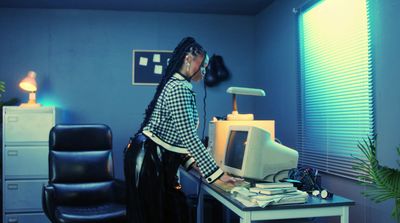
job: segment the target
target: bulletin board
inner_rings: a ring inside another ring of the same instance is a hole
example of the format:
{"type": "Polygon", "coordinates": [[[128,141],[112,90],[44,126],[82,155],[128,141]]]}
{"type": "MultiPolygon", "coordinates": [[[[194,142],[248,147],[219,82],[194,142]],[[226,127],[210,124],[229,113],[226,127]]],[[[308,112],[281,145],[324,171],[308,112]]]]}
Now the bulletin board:
{"type": "Polygon", "coordinates": [[[157,85],[161,79],[163,73],[164,73],[168,63],[172,55],[172,51],[164,50],[133,50],[133,59],[132,82],[133,85],[157,85]]]}

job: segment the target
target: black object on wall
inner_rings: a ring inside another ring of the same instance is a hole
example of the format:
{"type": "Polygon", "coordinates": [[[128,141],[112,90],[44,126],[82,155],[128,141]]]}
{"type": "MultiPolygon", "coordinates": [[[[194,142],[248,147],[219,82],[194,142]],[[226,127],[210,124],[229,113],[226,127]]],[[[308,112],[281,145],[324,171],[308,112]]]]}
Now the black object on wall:
{"type": "Polygon", "coordinates": [[[209,65],[207,71],[205,78],[205,84],[210,87],[216,86],[221,82],[229,79],[230,75],[229,71],[226,67],[223,60],[222,56],[214,54],[213,55],[210,59],[209,65]]]}

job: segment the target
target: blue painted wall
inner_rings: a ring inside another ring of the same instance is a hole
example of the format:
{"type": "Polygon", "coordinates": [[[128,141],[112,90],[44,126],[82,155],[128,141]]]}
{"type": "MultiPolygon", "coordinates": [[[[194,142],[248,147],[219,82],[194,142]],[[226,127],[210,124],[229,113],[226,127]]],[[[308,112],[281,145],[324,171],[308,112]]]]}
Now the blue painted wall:
{"type": "MultiPolygon", "coordinates": [[[[257,119],[276,119],[276,135],[284,144],[295,148],[297,139],[297,67],[296,18],[291,9],[300,5],[306,0],[274,1],[271,6],[255,17],[247,16],[208,15],[194,14],[98,11],[80,10],[48,10],[0,9],[0,79],[7,82],[7,92],[3,95],[6,100],[15,96],[27,101],[27,95],[17,87],[19,80],[31,69],[37,71],[39,88],[38,97],[40,103],[56,105],[59,109],[58,115],[59,122],[76,123],[106,123],[113,129],[117,177],[122,178],[122,150],[129,136],[135,132],[142,118],[142,114],[154,91],[154,87],[131,85],[132,49],[161,49],[172,50],[181,38],[188,35],[195,36],[211,54],[216,53],[223,55],[226,63],[233,75],[232,79],[218,87],[208,90],[208,120],[214,115],[224,115],[231,110],[231,97],[225,93],[226,87],[233,85],[264,88],[267,93],[266,97],[255,98],[239,97],[239,108],[242,113],[255,112],[257,119]]],[[[395,12],[400,5],[396,0],[379,1],[373,0],[374,6],[372,13],[374,19],[374,38],[376,82],[376,110],[379,158],[383,164],[396,166],[395,160],[397,156],[394,149],[400,142],[397,132],[400,121],[397,117],[400,113],[399,92],[397,86],[400,80],[400,66],[398,62],[400,46],[397,42],[400,36],[400,27],[396,26],[397,16],[395,12]]],[[[323,178],[323,185],[337,194],[348,197],[356,201],[357,205],[350,210],[350,222],[394,222],[389,215],[393,206],[392,201],[377,205],[362,197],[359,192],[366,188],[358,186],[356,182],[325,174],[323,178]]],[[[195,86],[198,96],[198,107],[202,114],[202,84],[195,86]]],[[[337,220],[327,219],[329,223],[337,220]]]]}
{"type": "MultiPolygon", "coordinates": [[[[259,117],[276,120],[276,136],[282,140],[284,144],[295,147],[297,138],[297,110],[296,105],[298,97],[296,85],[298,75],[297,62],[298,64],[297,51],[296,15],[292,13],[292,9],[301,6],[306,0],[297,0],[276,1],[256,17],[256,68],[257,72],[256,83],[267,88],[267,97],[256,100],[256,113],[259,117]]],[[[400,64],[398,60],[400,56],[400,26],[398,26],[398,16],[396,12],[400,6],[400,2],[396,0],[389,0],[385,1],[371,0],[371,18],[373,22],[373,45],[375,52],[376,115],[376,129],[378,136],[378,154],[381,164],[399,168],[396,162],[398,158],[395,148],[400,144],[398,129],[400,125],[400,93],[397,89],[400,82],[400,64]]],[[[393,200],[380,204],[376,204],[364,198],[359,193],[367,188],[359,186],[357,182],[329,175],[323,175],[323,186],[335,193],[349,198],[356,201],[356,205],[350,209],[350,222],[362,222],[366,223],[385,222],[394,222],[390,215],[391,211],[394,206],[393,200]]],[[[338,222],[338,219],[328,219],[327,222],[338,222]]]]}
{"type": "Polygon", "coordinates": [[[371,17],[374,22],[374,33],[375,67],[376,99],[376,115],[377,121],[378,147],[378,157],[382,164],[395,168],[400,169],[400,165],[395,162],[400,159],[395,149],[400,145],[400,134],[398,130],[400,125],[400,93],[399,89],[400,77],[400,65],[399,61],[400,55],[400,27],[398,23],[398,9],[400,6],[400,1],[394,0],[388,0],[384,1],[372,0],[372,15],[371,17]]]}
{"type": "MultiPolygon", "coordinates": [[[[115,172],[118,177],[123,178],[122,151],[130,136],[135,133],[143,117],[143,113],[155,91],[155,86],[132,86],[132,49],[172,50],[183,37],[190,35],[195,37],[211,54],[216,53],[222,55],[232,74],[232,79],[217,87],[208,90],[207,111],[207,120],[211,119],[212,115],[225,115],[231,111],[231,96],[224,92],[229,85],[252,86],[255,74],[254,54],[255,18],[247,16],[205,15],[198,14],[158,13],[114,11],[65,10],[13,9],[0,9],[0,79],[6,82],[7,92],[3,95],[5,100],[14,97],[27,101],[27,94],[18,88],[18,83],[25,75],[28,70],[36,70],[39,88],[37,98],[41,104],[58,106],[58,123],[105,123],[112,128],[114,139],[115,172]]],[[[239,98],[241,112],[250,112],[254,109],[252,100],[239,98]]],[[[202,118],[203,85],[199,84],[194,88],[197,92],[198,109],[202,118]]]]}

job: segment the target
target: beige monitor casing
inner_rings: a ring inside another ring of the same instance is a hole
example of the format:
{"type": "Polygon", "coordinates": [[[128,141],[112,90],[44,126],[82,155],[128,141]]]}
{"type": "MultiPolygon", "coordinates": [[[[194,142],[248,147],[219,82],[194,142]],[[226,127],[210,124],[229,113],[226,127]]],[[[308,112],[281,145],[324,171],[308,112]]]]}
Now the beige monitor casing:
{"type": "MultiPolygon", "coordinates": [[[[238,160],[237,156],[233,157],[231,152],[230,163],[226,163],[226,158],[221,166],[224,171],[233,175],[241,177],[260,181],[277,182],[282,179],[287,178],[290,170],[297,167],[298,161],[298,152],[295,150],[278,143],[273,140],[269,132],[260,128],[252,126],[241,126],[233,125],[229,127],[230,131],[246,133],[246,142],[238,141],[235,143],[244,143],[240,145],[235,144],[230,148],[237,147],[242,147],[244,152],[242,158],[238,158],[242,160],[242,164],[240,167],[236,166],[238,160]]],[[[227,142],[225,147],[227,148],[230,142],[227,142]]],[[[233,154],[237,155],[234,149],[233,150],[233,154]]],[[[225,149],[225,153],[229,152],[225,149]]]]}
{"type": "Polygon", "coordinates": [[[275,140],[275,120],[262,120],[240,121],[213,120],[209,124],[209,138],[208,147],[218,166],[222,167],[225,151],[225,147],[228,139],[229,133],[229,126],[254,126],[263,129],[267,131],[271,134],[271,140],[275,140]]]}

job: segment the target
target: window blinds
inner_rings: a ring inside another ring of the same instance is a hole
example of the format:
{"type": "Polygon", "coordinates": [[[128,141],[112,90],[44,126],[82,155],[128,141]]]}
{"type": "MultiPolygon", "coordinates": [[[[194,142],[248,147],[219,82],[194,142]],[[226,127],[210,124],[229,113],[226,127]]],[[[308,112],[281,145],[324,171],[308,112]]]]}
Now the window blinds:
{"type": "Polygon", "coordinates": [[[324,0],[316,3],[307,9],[301,11],[298,18],[299,26],[300,67],[301,71],[300,79],[299,122],[299,142],[300,165],[314,167],[325,172],[354,179],[358,173],[351,168],[356,159],[352,157],[365,158],[357,146],[360,141],[374,135],[374,113],[372,67],[372,58],[368,6],[367,0],[324,0]]]}

